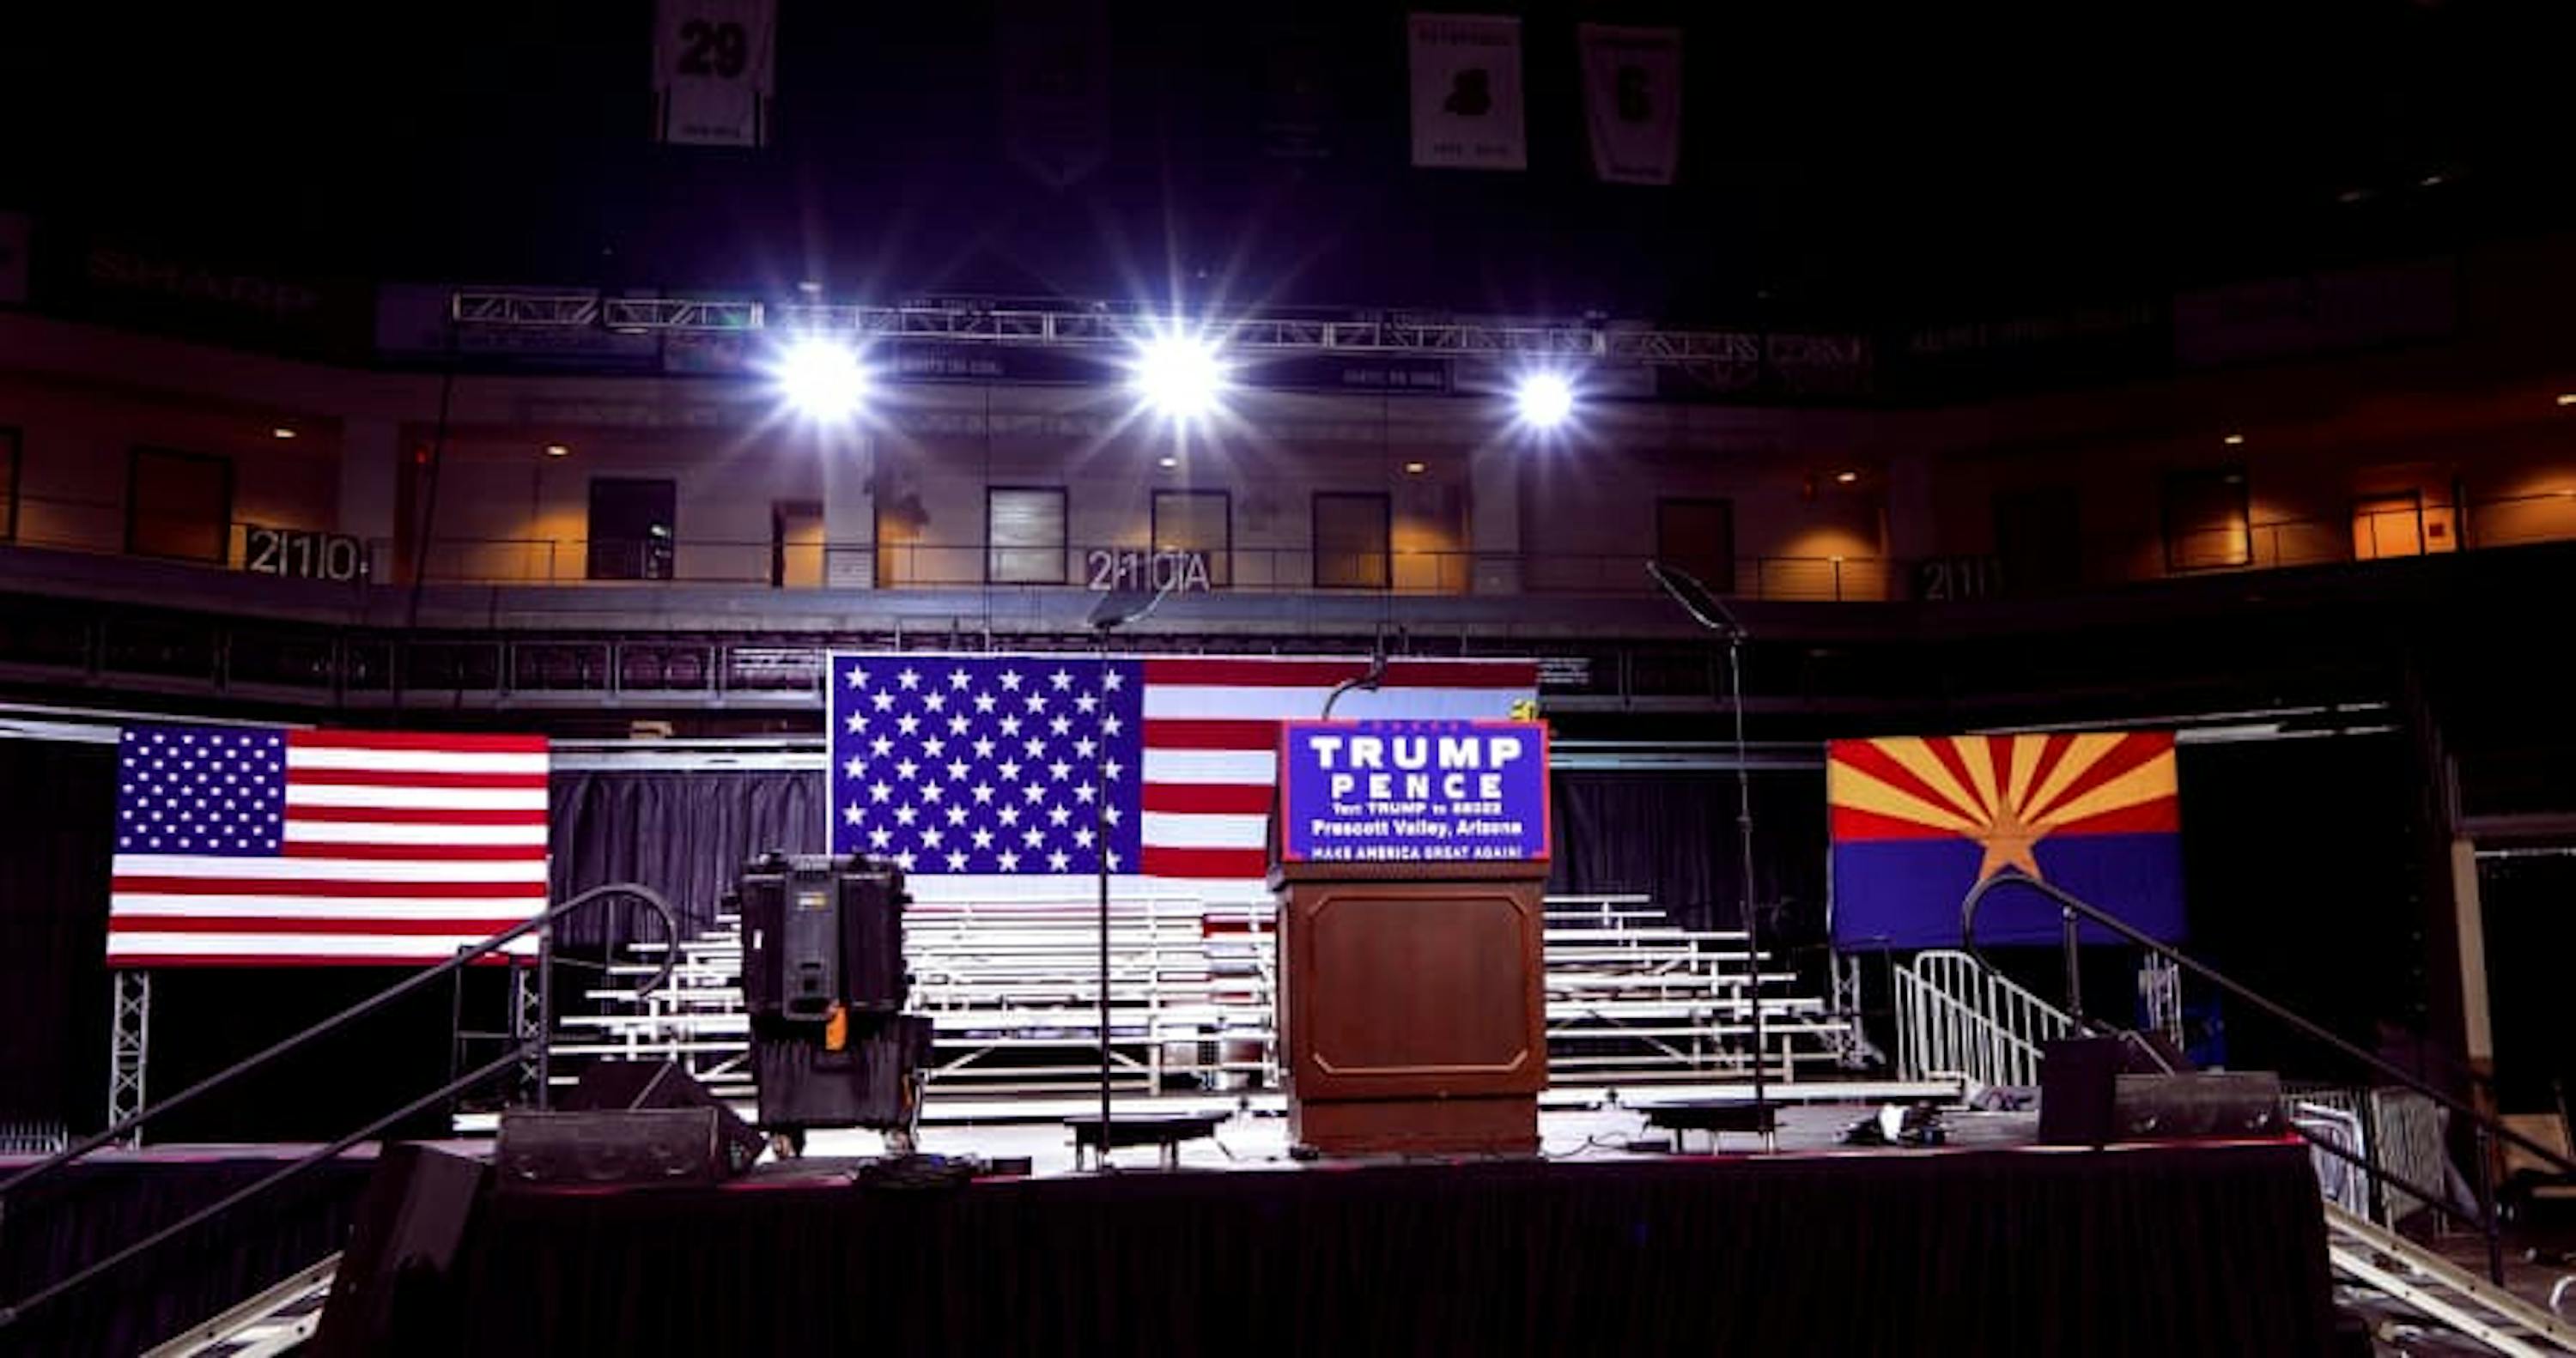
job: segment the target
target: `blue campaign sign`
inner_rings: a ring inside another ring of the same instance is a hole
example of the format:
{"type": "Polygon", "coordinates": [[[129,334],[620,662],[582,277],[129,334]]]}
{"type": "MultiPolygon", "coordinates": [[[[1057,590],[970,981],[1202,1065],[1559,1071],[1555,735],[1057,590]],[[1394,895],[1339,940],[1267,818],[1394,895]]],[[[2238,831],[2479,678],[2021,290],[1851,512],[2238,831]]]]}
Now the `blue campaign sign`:
{"type": "Polygon", "coordinates": [[[1505,721],[1284,721],[1280,762],[1281,859],[1293,862],[1453,863],[1548,860],[1550,854],[1547,730],[1542,723],[1505,721]]]}

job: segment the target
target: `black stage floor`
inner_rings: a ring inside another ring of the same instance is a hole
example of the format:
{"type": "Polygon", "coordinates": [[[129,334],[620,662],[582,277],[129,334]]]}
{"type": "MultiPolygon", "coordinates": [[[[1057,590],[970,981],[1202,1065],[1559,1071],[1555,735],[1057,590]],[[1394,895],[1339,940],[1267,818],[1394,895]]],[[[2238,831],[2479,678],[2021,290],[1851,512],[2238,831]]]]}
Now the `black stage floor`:
{"type": "MultiPolygon", "coordinates": [[[[764,1173],[716,1189],[520,1190],[485,1197],[445,1289],[407,1287],[392,1352],[453,1355],[1206,1353],[1433,1354],[2324,1354],[2332,1326],[2320,1212],[2307,1152],[2293,1143],[2227,1143],[2064,1151],[1985,1144],[1944,1149],[1361,1165],[987,1180],[950,1188],[857,1187],[822,1164],[764,1173]]],[[[0,1338],[0,1353],[125,1353],[174,1331],[200,1301],[232,1299],[330,1249],[368,1164],[354,1159],[326,1167],[290,1218],[224,1228],[147,1273],[0,1338]]],[[[162,1154],[83,1167],[41,1232],[11,1221],[8,1272],[84,1254],[100,1239],[212,1197],[268,1164],[162,1154]]]]}

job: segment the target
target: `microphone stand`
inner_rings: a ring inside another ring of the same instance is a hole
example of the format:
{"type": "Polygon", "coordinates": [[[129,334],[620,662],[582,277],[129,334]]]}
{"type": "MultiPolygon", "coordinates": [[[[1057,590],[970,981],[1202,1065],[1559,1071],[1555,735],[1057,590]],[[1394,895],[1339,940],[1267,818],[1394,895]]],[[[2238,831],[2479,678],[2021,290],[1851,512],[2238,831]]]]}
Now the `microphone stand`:
{"type": "Polygon", "coordinates": [[[1767,1149],[1774,1144],[1772,1112],[1767,1100],[1767,1057],[1764,1019],[1762,934],[1753,854],[1754,834],[1740,653],[1746,633],[1739,620],[1703,584],[1687,572],[1651,561],[1647,568],[1651,577],[1693,620],[1725,641],[1738,799],[1739,855],[1742,867],[1743,919],[1752,968],[1748,993],[1753,1054],[1753,1095],[1755,1114],[1767,1149]]]}
{"type": "Polygon", "coordinates": [[[1140,602],[1133,593],[1106,595],[1092,611],[1088,621],[1094,633],[1100,713],[1096,728],[1101,732],[1093,759],[1095,857],[1097,868],[1097,963],[1099,1050],[1096,1170],[1110,1171],[1113,1046],[1111,983],[1111,893],[1109,793],[1105,771],[1109,744],[1105,734],[1110,705],[1108,684],[1110,638],[1114,630],[1149,616],[1170,593],[1177,577],[1140,602]]]}

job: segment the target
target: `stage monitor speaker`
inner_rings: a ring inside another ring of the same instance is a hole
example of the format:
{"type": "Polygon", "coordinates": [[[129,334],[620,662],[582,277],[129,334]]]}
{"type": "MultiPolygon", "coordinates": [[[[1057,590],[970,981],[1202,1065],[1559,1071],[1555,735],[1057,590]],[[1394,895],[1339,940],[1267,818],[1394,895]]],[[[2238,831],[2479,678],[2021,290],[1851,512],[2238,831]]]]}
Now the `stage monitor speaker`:
{"type": "Polygon", "coordinates": [[[453,1301],[452,1268],[489,1175],[487,1163],[409,1143],[386,1145],[363,1194],[309,1352],[324,1358],[376,1358],[452,1351],[453,1301]]]}
{"type": "Polygon", "coordinates": [[[2280,1079],[2275,1073],[2226,1071],[2143,1075],[2122,1073],[2114,1078],[2113,1129],[2120,1139],[2145,1140],[2270,1137],[2283,1132],[2280,1079]]]}
{"type": "Polygon", "coordinates": [[[2038,1139],[2044,1145],[2101,1145],[2113,1139],[2113,1090],[2123,1062],[2122,1044],[2113,1037],[2088,1037],[2054,1040],[2043,1044],[2038,1139]]]}
{"type": "Polygon", "coordinates": [[[732,1173],[732,1159],[719,1125],[720,1110],[709,1108],[667,1108],[614,1111],[554,1112],[511,1112],[502,1115],[495,1159],[502,1189],[544,1186],[709,1185],[732,1173]]]}
{"type": "Polygon", "coordinates": [[[611,1112],[644,1109],[712,1109],[716,1114],[723,1162],[720,1168],[727,1175],[743,1173],[755,1163],[763,1147],[763,1136],[676,1062],[600,1061],[588,1066],[562,1104],[563,1111],[611,1112]]]}

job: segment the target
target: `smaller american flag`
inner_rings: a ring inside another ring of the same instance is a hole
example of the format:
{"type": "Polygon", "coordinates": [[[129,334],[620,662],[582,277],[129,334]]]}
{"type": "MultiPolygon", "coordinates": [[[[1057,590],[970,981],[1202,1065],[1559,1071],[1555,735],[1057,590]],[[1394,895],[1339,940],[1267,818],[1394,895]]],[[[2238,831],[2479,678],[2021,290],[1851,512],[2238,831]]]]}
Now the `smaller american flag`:
{"type": "MultiPolygon", "coordinates": [[[[542,911],[547,901],[547,743],[542,737],[295,730],[274,727],[132,726],[122,732],[108,946],[109,965],[124,968],[217,964],[414,964],[438,959],[542,911]]],[[[512,945],[515,951],[533,951],[533,935],[512,945]]]]}

